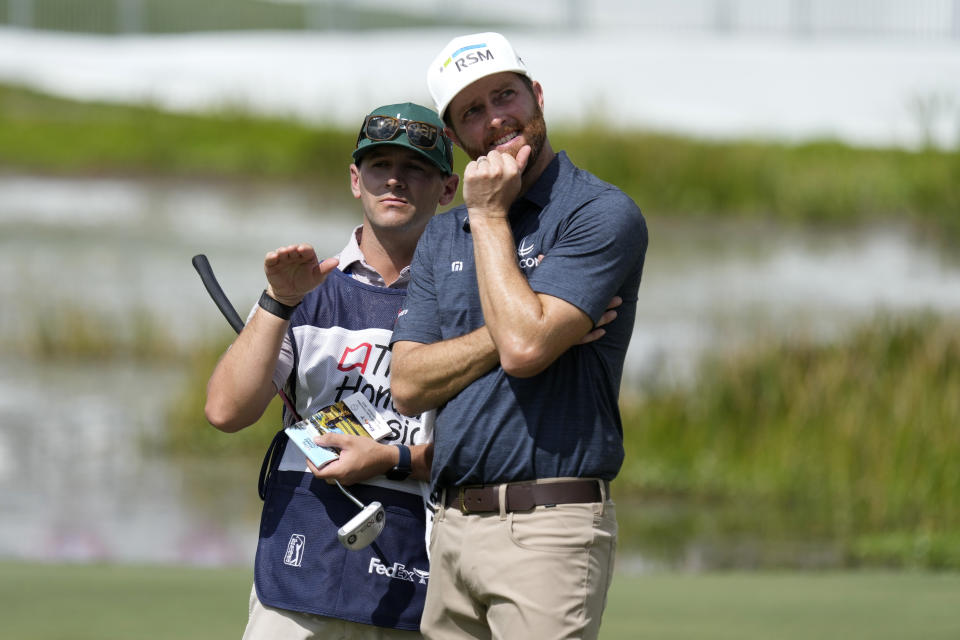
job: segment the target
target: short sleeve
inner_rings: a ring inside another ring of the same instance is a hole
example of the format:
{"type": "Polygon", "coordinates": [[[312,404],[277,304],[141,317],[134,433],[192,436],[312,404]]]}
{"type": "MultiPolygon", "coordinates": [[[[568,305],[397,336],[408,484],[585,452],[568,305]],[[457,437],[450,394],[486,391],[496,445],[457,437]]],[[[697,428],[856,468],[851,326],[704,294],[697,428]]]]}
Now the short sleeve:
{"type": "MultiPolygon", "coordinates": [[[[573,212],[560,230],[557,239],[548,249],[542,262],[529,277],[530,286],[535,292],[550,295],[564,300],[583,310],[594,322],[598,322],[613,295],[636,296],[636,289],[623,290],[623,285],[636,273],[642,270],[648,239],[646,224],[640,210],[630,198],[617,190],[609,190],[590,200],[573,212]]],[[[625,303],[635,301],[624,298],[625,303]]]]}
{"type": "Polygon", "coordinates": [[[411,266],[411,277],[403,307],[399,311],[390,344],[400,341],[411,341],[426,344],[431,344],[442,340],[440,318],[433,264],[430,258],[432,252],[431,248],[439,235],[438,218],[433,218],[426,228],[418,243],[411,266]]]}

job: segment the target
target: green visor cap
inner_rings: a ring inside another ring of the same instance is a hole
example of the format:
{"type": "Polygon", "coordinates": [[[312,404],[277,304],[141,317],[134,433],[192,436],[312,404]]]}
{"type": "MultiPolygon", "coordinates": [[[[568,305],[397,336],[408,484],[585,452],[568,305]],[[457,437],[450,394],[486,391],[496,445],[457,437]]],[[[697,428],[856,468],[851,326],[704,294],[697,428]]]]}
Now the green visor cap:
{"type": "Polygon", "coordinates": [[[444,124],[434,111],[415,103],[404,103],[379,107],[371,112],[364,120],[358,135],[356,147],[352,154],[354,161],[359,163],[360,159],[368,150],[381,145],[394,145],[409,148],[423,155],[446,174],[452,174],[452,142],[443,132],[444,124]],[[368,126],[373,116],[386,116],[400,121],[400,126],[388,120],[375,121],[368,126]]]}

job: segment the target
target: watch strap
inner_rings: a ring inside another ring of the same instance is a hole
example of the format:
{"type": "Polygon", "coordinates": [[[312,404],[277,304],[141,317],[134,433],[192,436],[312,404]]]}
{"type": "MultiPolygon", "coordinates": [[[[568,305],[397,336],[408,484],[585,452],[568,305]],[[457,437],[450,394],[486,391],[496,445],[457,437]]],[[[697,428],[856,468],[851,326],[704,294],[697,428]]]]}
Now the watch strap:
{"type": "Polygon", "coordinates": [[[410,449],[406,445],[398,443],[394,445],[399,449],[399,459],[397,464],[385,474],[388,479],[393,480],[404,480],[408,478],[412,472],[412,465],[410,449]]]}
{"type": "Polygon", "coordinates": [[[258,302],[259,306],[266,311],[284,320],[289,320],[297,306],[289,306],[278,301],[273,298],[264,290],[258,302]]]}

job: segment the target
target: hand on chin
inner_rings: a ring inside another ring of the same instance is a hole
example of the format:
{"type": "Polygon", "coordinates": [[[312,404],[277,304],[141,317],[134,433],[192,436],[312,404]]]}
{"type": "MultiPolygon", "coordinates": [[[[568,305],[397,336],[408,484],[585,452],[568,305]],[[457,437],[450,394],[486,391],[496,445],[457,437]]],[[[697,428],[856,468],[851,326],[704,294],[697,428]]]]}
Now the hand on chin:
{"type": "Polygon", "coordinates": [[[515,158],[521,149],[526,143],[522,135],[518,135],[518,136],[503,144],[492,148],[487,152],[493,151],[497,151],[504,154],[507,154],[515,158]]]}

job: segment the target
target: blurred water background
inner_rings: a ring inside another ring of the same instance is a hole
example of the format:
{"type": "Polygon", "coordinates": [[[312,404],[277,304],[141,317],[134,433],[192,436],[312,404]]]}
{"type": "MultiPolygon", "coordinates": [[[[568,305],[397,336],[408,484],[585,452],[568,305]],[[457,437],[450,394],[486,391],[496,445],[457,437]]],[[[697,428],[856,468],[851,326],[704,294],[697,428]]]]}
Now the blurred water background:
{"type": "MultiPolygon", "coordinates": [[[[0,0],[0,81],[72,99],[144,104],[180,112],[239,111],[352,129],[372,105],[412,99],[429,104],[423,80],[426,63],[452,35],[494,27],[509,36],[545,90],[547,125],[575,129],[601,122],[613,131],[640,129],[720,140],[837,140],[849,145],[956,153],[960,140],[960,0],[914,2],[693,0],[672,3],[568,0],[539,3],[411,1],[372,22],[383,3],[218,1],[203,9],[171,1],[164,12],[147,0],[76,2],[0,0]]],[[[24,355],[50,326],[73,331],[85,318],[111,323],[101,333],[133,336],[146,325],[164,327],[169,346],[181,353],[222,345],[231,335],[191,269],[190,256],[205,252],[240,312],[250,308],[263,288],[262,255],[278,245],[308,240],[326,255],[339,251],[359,211],[346,197],[348,149],[343,148],[342,184],[335,193],[308,180],[232,180],[85,171],[26,171],[14,162],[0,168],[0,315],[4,345],[0,359],[0,557],[42,560],[146,562],[226,565],[251,563],[257,528],[256,463],[224,456],[180,457],[148,445],[164,438],[172,404],[181,402],[188,363],[175,359],[88,358],[24,355]]],[[[764,216],[675,215],[650,209],[633,193],[649,219],[651,242],[622,395],[638,402],[652,389],[694,384],[703,357],[763,342],[799,339],[828,342],[877,317],[929,313],[955,319],[960,313],[960,263],[956,238],[944,240],[894,216],[841,225],[764,216]]],[[[701,568],[761,563],[752,535],[726,539],[699,535],[679,547],[635,540],[625,565],[701,568]]],[[[825,536],[812,543],[791,539],[792,564],[839,565],[844,557],[825,536]]],[[[627,523],[648,512],[684,510],[669,499],[625,514],[627,523]]]]}

